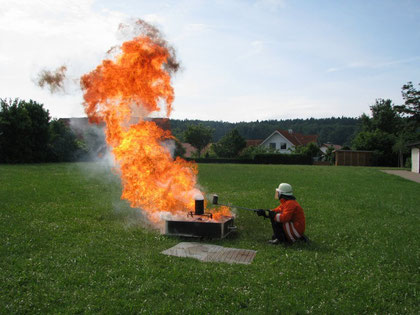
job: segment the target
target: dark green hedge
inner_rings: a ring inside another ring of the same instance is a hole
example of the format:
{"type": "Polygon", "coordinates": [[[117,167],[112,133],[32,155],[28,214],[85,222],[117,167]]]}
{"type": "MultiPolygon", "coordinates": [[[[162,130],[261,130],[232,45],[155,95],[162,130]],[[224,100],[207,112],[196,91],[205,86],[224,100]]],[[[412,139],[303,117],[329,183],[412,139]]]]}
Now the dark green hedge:
{"type": "Polygon", "coordinates": [[[312,164],[312,158],[309,156],[297,154],[257,154],[254,159],[222,158],[185,158],[189,161],[194,161],[197,163],[224,163],[247,164],[305,164],[309,165],[312,164]]]}
{"type": "Polygon", "coordinates": [[[225,163],[244,164],[255,164],[255,161],[252,159],[248,159],[228,158],[185,158],[185,160],[190,161],[194,161],[197,163],[225,163]]]}
{"type": "Polygon", "coordinates": [[[311,157],[307,155],[297,154],[258,154],[254,156],[255,163],[260,164],[308,164],[308,165],[312,164],[312,159],[311,157]]]}

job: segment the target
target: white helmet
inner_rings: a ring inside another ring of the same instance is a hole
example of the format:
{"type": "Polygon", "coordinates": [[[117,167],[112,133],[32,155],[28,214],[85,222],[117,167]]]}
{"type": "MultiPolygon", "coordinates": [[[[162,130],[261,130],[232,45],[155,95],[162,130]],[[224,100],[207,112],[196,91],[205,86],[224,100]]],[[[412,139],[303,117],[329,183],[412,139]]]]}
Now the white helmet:
{"type": "Polygon", "coordinates": [[[292,196],[293,194],[292,186],[290,184],[286,183],[281,183],[276,190],[277,191],[279,196],[282,195],[292,196]]]}

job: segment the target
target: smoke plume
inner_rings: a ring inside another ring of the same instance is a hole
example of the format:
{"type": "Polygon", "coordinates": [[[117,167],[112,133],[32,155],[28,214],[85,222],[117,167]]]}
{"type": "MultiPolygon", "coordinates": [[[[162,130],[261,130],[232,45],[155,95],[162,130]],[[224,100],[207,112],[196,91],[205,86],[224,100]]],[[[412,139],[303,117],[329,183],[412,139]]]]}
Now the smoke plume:
{"type": "MultiPolygon", "coordinates": [[[[145,21],[141,19],[138,19],[132,23],[120,23],[119,28],[119,32],[121,36],[126,37],[135,37],[142,36],[147,37],[152,40],[155,44],[167,50],[169,53],[167,60],[163,65],[164,69],[171,75],[177,72],[180,68],[180,64],[176,56],[176,52],[174,48],[164,39],[163,35],[160,30],[156,27],[145,21]]],[[[116,47],[114,47],[108,52],[113,52],[116,47]]]]}
{"type": "Polygon", "coordinates": [[[60,91],[64,91],[64,82],[66,78],[66,76],[67,66],[63,65],[58,68],[52,71],[50,70],[43,70],[38,74],[37,83],[41,88],[48,87],[51,93],[54,93],[60,91]]]}

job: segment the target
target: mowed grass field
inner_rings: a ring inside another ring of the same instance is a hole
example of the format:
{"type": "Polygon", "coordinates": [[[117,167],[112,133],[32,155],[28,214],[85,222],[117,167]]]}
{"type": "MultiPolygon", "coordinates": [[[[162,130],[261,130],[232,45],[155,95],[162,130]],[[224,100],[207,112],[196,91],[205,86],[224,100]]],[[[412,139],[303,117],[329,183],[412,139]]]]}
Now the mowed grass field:
{"type": "Polygon", "coordinates": [[[275,208],[278,202],[273,199],[274,189],[281,182],[292,183],[297,198],[305,210],[310,244],[301,243],[290,246],[274,246],[266,243],[271,236],[270,222],[250,212],[238,210],[236,221],[238,233],[224,240],[206,240],[206,242],[231,247],[258,250],[252,265],[231,265],[223,263],[204,263],[194,259],[165,256],[159,253],[185,239],[162,236],[158,231],[145,227],[141,214],[119,199],[121,189],[118,178],[98,164],[81,163],[77,164],[16,165],[0,165],[0,313],[199,313],[409,313],[418,314],[420,307],[419,299],[420,237],[420,185],[382,172],[375,168],[264,165],[199,165],[199,183],[209,193],[219,193],[219,203],[226,202],[252,208],[275,208]]]}

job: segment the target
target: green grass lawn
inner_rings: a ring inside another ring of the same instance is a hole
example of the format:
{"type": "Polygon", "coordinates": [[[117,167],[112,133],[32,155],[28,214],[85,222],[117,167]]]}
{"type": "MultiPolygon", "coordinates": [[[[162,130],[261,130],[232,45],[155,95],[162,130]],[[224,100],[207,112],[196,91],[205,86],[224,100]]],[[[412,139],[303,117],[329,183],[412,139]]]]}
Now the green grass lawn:
{"type": "Polygon", "coordinates": [[[235,222],[238,228],[237,234],[224,240],[205,242],[231,247],[258,250],[252,265],[232,265],[221,263],[204,263],[194,259],[165,256],[159,253],[182,240],[163,236],[159,232],[145,227],[140,214],[119,199],[120,189],[119,180],[97,164],[82,163],[78,164],[0,165],[0,313],[68,313],[87,312],[126,313],[300,313],[418,313],[420,308],[419,298],[420,238],[419,226],[420,204],[420,185],[382,172],[375,168],[253,165],[199,165],[199,183],[210,193],[219,193],[219,201],[247,207],[274,208],[278,204],[273,198],[275,188],[281,181],[292,184],[297,198],[305,210],[310,244],[301,243],[286,247],[269,245],[265,242],[271,237],[270,223],[251,212],[239,210],[235,222]]]}

